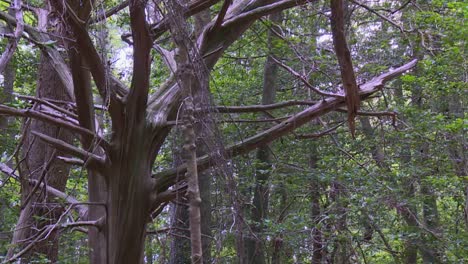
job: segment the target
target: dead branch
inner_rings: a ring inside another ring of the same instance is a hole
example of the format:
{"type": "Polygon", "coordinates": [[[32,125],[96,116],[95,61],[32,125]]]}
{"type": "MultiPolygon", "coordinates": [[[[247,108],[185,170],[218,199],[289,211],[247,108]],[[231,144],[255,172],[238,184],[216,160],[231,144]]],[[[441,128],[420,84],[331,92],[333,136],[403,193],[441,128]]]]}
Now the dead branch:
{"type": "Polygon", "coordinates": [[[355,132],[355,116],[360,107],[360,103],[359,88],[357,84],[353,67],[352,61],[345,34],[344,19],[345,16],[343,8],[343,0],[331,0],[331,19],[330,17],[333,41],[336,54],[340,67],[341,76],[346,100],[346,104],[348,111],[348,122],[351,134],[354,139],[355,132]]]}

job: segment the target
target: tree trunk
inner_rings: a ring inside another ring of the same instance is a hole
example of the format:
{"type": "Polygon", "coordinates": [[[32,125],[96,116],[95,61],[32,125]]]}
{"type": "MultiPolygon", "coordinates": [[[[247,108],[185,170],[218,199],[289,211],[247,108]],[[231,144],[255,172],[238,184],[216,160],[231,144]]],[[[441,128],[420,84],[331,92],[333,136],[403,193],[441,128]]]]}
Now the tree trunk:
{"type": "MultiPolygon", "coordinates": [[[[251,227],[254,236],[250,236],[245,240],[244,244],[246,248],[247,259],[249,263],[266,263],[265,254],[265,242],[262,238],[263,226],[263,222],[266,217],[268,211],[269,189],[269,178],[271,173],[272,159],[270,145],[260,147],[257,151],[257,160],[258,164],[255,169],[255,186],[253,202],[253,206],[251,212],[251,218],[253,223],[251,227]]],[[[279,32],[277,24],[282,22],[282,13],[271,14],[269,18],[275,24],[268,32],[268,43],[269,55],[266,60],[264,67],[262,104],[274,104],[276,92],[277,72],[278,67],[272,58],[274,50],[274,40],[276,37],[273,30],[279,32]]]]}
{"type": "MultiPolygon", "coordinates": [[[[186,263],[190,262],[190,246],[188,238],[188,210],[186,197],[178,196],[172,207],[171,221],[172,233],[175,234],[171,243],[171,256],[170,263],[186,263]]],[[[212,179],[210,170],[199,173],[198,182],[201,201],[200,207],[203,259],[204,263],[210,263],[211,255],[211,186],[212,179]]],[[[213,132],[215,128],[212,123],[201,124],[201,122],[194,123],[195,134],[200,135],[196,137],[196,143],[197,148],[196,155],[199,156],[209,152],[206,141],[214,136],[213,132]]],[[[209,10],[205,10],[194,16],[195,20],[195,35],[200,36],[203,32],[204,27],[211,21],[209,10]]],[[[194,95],[195,108],[202,107],[201,103],[206,101],[206,92],[201,89],[194,89],[198,93],[194,95]]],[[[198,80],[206,82],[200,86],[207,90],[210,84],[205,80],[198,80]]],[[[205,116],[196,115],[196,120],[206,120],[205,116]]],[[[175,157],[175,159],[180,159],[180,157],[175,157]]],[[[180,163],[176,162],[177,167],[180,163]]]]}
{"type": "MultiPolygon", "coordinates": [[[[32,120],[28,128],[26,123],[26,127],[25,139],[21,154],[24,160],[21,166],[22,209],[13,238],[12,244],[26,243],[34,243],[34,246],[22,257],[22,261],[28,263],[41,255],[47,257],[51,262],[56,262],[58,258],[58,231],[51,232],[47,237],[43,237],[36,242],[33,241],[34,236],[38,236],[41,232],[36,231],[47,225],[54,224],[62,214],[64,208],[59,205],[50,205],[54,201],[53,197],[49,197],[41,188],[34,188],[29,180],[33,179],[53,187],[61,191],[64,191],[69,172],[69,166],[61,161],[55,159],[56,156],[64,154],[57,151],[43,142],[35,138],[30,132],[35,131],[60,139],[66,142],[72,142],[73,137],[71,133],[56,126],[44,123],[40,121],[32,120]],[[35,219],[35,217],[42,218],[42,220],[35,219]]],[[[52,66],[49,60],[45,55],[41,55],[39,70],[38,74],[37,93],[37,98],[53,99],[63,101],[71,101],[67,92],[52,66]]],[[[14,251],[10,249],[9,257],[13,256],[14,251]]],[[[44,106],[35,106],[36,110],[44,106]]]]}

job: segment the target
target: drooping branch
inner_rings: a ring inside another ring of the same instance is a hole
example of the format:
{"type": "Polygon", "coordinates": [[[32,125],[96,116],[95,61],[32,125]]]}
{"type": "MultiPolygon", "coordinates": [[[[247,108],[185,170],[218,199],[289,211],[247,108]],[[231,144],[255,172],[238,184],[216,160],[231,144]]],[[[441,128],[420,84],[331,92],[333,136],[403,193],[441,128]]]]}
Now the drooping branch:
{"type": "MultiPolygon", "coordinates": [[[[321,101],[284,121],[274,126],[269,129],[231,146],[226,149],[224,155],[232,157],[244,154],[258,147],[271,142],[285,135],[289,132],[305,124],[316,117],[321,116],[340,107],[346,105],[345,99],[335,97],[321,101]]],[[[374,78],[370,81],[361,86],[362,88],[359,93],[361,99],[365,99],[381,89],[385,83],[411,69],[416,65],[417,60],[415,59],[399,67],[389,71],[374,78]]],[[[155,186],[157,191],[164,191],[171,186],[175,184],[177,179],[183,180],[183,175],[186,170],[185,164],[181,166],[158,173],[154,176],[158,182],[155,186]]],[[[198,166],[198,170],[201,171],[210,167],[213,157],[206,155],[197,159],[198,166]]]]}
{"type": "Polygon", "coordinates": [[[333,41],[336,54],[340,67],[341,77],[345,94],[346,101],[346,105],[348,109],[348,122],[351,134],[354,138],[355,130],[355,116],[360,107],[360,103],[359,88],[357,84],[351,58],[351,54],[348,47],[346,39],[344,23],[344,18],[345,16],[343,8],[343,0],[331,0],[331,19],[330,17],[333,41]]]}
{"type": "Polygon", "coordinates": [[[16,22],[17,20],[15,31],[12,37],[9,41],[3,53],[0,58],[0,75],[4,71],[9,62],[13,56],[19,41],[23,33],[24,27],[22,8],[22,0],[14,0],[14,2],[10,8],[15,12],[16,22]]]}

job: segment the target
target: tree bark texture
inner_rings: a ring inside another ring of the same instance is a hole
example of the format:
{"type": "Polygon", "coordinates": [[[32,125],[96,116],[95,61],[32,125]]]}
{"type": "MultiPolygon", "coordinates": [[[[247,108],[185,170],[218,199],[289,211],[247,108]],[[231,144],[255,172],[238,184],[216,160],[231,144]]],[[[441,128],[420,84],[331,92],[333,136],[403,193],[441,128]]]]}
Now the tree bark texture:
{"type": "MultiPolygon", "coordinates": [[[[49,197],[42,189],[31,185],[29,179],[33,179],[46,184],[59,190],[64,191],[68,176],[70,166],[61,161],[57,160],[55,156],[66,155],[52,148],[29,133],[34,131],[60,139],[66,142],[71,142],[73,138],[72,133],[57,126],[51,125],[41,121],[32,120],[30,124],[25,123],[24,143],[21,154],[24,160],[21,164],[22,209],[13,238],[12,244],[17,244],[22,242],[35,244],[22,258],[22,261],[29,262],[40,255],[46,256],[49,260],[53,262],[57,261],[58,255],[58,231],[53,231],[49,235],[37,240],[41,242],[34,242],[34,238],[46,235],[34,230],[39,230],[44,226],[56,223],[64,210],[64,207],[60,205],[51,205],[54,201],[53,197],[49,197]],[[41,220],[33,219],[40,216],[44,219],[41,220]]],[[[70,98],[61,81],[52,67],[50,61],[45,55],[41,55],[37,85],[37,97],[65,101],[70,101],[70,98]]],[[[9,257],[13,256],[14,251],[10,249],[9,257]]],[[[42,108],[44,110],[42,105],[34,108],[42,108]]]]}

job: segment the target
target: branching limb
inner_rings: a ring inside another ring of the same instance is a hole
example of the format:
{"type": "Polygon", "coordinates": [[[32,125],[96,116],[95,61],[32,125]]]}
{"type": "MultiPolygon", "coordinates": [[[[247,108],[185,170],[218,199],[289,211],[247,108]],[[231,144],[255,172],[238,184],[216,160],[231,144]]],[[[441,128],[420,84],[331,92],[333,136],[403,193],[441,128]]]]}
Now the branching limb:
{"type": "Polygon", "coordinates": [[[326,92],[314,87],[307,81],[305,77],[298,73],[288,66],[277,59],[273,57],[271,57],[274,62],[283,68],[296,77],[301,80],[301,82],[305,84],[308,88],[318,94],[323,96],[336,97],[343,97],[343,95],[326,92]]]}
{"type": "Polygon", "coordinates": [[[129,93],[126,100],[127,102],[127,112],[138,120],[143,119],[146,113],[146,108],[148,100],[150,68],[150,52],[152,48],[152,40],[150,36],[147,21],[146,23],[145,6],[144,1],[132,0],[130,2],[130,23],[132,31],[133,43],[133,76],[129,93]]]}
{"type": "Polygon", "coordinates": [[[221,27],[223,21],[228,9],[232,2],[232,0],[224,0],[224,2],[220,10],[213,27],[212,31],[215,32],[221,27]]]}

